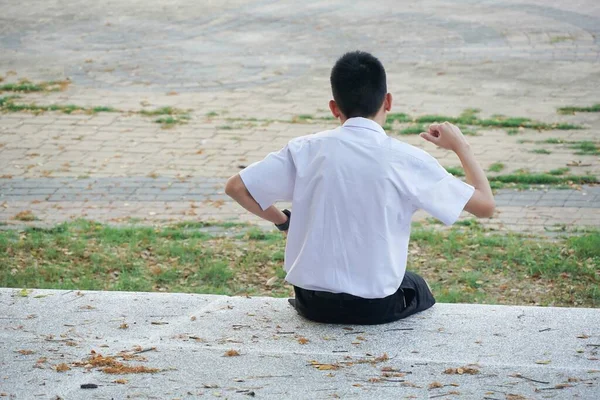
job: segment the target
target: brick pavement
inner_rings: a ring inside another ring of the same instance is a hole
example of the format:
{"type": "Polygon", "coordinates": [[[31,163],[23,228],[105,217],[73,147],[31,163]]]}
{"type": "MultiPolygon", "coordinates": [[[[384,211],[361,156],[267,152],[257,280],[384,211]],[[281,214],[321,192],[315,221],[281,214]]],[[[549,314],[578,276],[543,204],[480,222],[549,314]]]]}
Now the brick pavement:
{"type": "MultiPolygon", "coordinates": [[[[63,92],[21,94],[23,102],[108,106],[128,111],[169,106],[190,110],[190,123],[165,130],[151,118],[127,112],[88,115],[0,113],[0,223],[17,224],[11,218],[20,211],[30,210],[41,219],[32,224],[48,224],[80,216],[117,223],[131,217],[152,221],[203,219],[256,220],[228,201],[220,191],[226,177],[283,145],[291,138],[335,126],[331,121],[299,122],[293,118],[301,114],[326,116],[329,68],[342,51],[361,47],[377,54],[387,67],[390,91],[394,94],[394,110],[416,116],[428,113],[457,115],[468,107],[480,108],[483,117],[499,114],[528,117],[546,122],[580,123],[587,129],[568,131],[523,130],[513,137],[499,129],[482,129],[470,140],[484,168],[502,161],[505,174],[524,168],[536,173],[569,166],[569,173],[600,175],[600,163],[597,155],[580,155],[567,144],[547,144],[539,142],[552,137],[566,141],[598,141],[600,114],[557,115],[556,108],[567,105],[589,105],[600,102],[600,4],[589,0],[575,4],[541,0],[502,2],[472,0],[449,3],[433,0],[418,2],[335,2],[247,1],[198,4],[189,0],[172,3],[148,0],[142,9],[132,0],[99,4],[77,1],[65,4],[52,0],[3,5],[4,23],[0,24],[0,75],[8,83],[24,77],[34,81],[70,79],[73,83],[63,92]],[[543,147],[552,154],[531,153],[543,147]]],[[[600,209],[596,187],[575,191],[499,191],[497,216],[486,222],[492,228],[540,232],[570,226],[600,227],[600,209]]],[[[455,155],[429,146],[413,135],[400,138],[428,150],[446,166],[458,166],[455,155]]]]}

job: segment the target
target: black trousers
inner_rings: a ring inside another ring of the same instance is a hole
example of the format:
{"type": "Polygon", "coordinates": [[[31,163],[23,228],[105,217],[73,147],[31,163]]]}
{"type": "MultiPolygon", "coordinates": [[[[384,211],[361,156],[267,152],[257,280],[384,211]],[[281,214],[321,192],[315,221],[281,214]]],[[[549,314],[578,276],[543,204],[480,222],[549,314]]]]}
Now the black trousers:
{"type": "Polygon", "coordinates": [[[367,299],[343,293],[334,293],[308,290],[294,286],[296,300],[295,307],[298,313],[308,319],[316,322],[344,324],[359,324],[366,325],[386,323],[402,319],[429,308],[435,304],[435,299],[424,279],[420,276],[412,272],[406,271],[404,278],[398,290],[393,294],[384,298],[374,299],[367,299]]]}

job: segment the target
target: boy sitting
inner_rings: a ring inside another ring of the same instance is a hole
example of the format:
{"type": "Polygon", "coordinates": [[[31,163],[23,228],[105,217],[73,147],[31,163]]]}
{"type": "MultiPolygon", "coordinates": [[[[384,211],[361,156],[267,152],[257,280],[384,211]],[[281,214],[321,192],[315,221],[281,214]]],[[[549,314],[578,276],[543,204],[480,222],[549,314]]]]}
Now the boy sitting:
{"type": "Polygon", "coordinates": [[[280,230],[288,232],[285,259],[286,280],[294,286],[296,300],[289,300],[299,313],[312,321],[349,324],[378,324],[398,320],[431,307],[435,301],[425,279],[406,270],[407,255],[412,215],[419,209],[424,210],[447,225],[454,224],[463,209],[479,217],[491,217],[495,206],[492,192],[486,177],[459,128],[447,122],[430,125],[427,132],[420,133],[422,138],[438,146],[455,152],[462,163],[468,184],[452,176],[428,153],[408,144],[387,136],[382,127],[392,106],[392,95],[388,93],[384,67],[378,59],[367,53],[358,51],[345,54],[334,65],[330,76],[333,98],[328,104],[332,114],[343,124],[335,129],[293,139],[282,149],[251,165],[228,180],[225,192],[250,212],[275,224],[280,230]],[[277,201],[292,201],[293,216],[289,210],[280,211],[272,205],[277,201]]]}

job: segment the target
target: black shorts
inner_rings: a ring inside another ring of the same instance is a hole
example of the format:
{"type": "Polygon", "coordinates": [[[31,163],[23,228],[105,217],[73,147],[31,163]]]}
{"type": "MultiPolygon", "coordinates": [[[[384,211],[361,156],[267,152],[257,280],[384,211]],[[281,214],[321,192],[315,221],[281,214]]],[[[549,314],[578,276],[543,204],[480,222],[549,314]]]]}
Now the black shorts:
{"type": "Polygon", "coordinates": [[[316,322],[344,324],[362,324],[366,325],[386,323],[402,319],[429,308],[435,304],[435,299],[424,279],[420,276],[412,272],[406,271],[404,278],[398,290],[393,294],[384,298],[376,299],[367,299],[343,293],[334,293],[308,290],[294,286],[296,300],[295,307],[298,313],[308,319],[316,322]]]}

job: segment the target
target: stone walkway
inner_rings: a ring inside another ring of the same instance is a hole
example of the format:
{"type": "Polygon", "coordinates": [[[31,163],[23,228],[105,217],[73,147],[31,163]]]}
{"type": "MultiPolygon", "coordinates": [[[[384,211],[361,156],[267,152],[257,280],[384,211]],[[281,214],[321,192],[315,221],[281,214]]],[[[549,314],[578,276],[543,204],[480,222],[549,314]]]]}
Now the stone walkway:
{"type": "MultiPolygon", "coordinates": [[[[262,223],[229,201],[221,191],[226,178],[282,146],[291,138],[334,127],[335,122],[323,120],[330,95],[328,80],[331,65],[342,52],[359,47],[379,56],[386,66],[395,111],[417,116],[425,114],[458,115],[467,108],[479,108],[483,119],[497,114],[526,117],[547,123],[567,122],[584,126],[577,130],[516,130],[481,128],[469,139],[483,167],[504,163],[503,175],[522,170],[538,173],[569,167],[568,174],[600,176],[599,155],[578,153],[577,142],[599,143],[600,113],[557,114],[556,108],[569,105],[587,106],[600,102],[600,5],[590,0],[571,5],[558,1],[498,2],[472,0],[450,3],[433,0],[417,2],[353,2],[313,0],[299,5],[291,0],[246,0],[198,5],[190,0],[169,4],[156,0],[146,1],[143,8],[131,1],[102,4],[30,0],[24,4],[2,5],[4,23],[0,24],[0,85],[26,79],[36,82],[71,79],[64,92],[18,93],[20,104],[72,104],[83,107],[112,107],[121,111],[84,114],[0,112],[0,226],[45,225],[80,217],[116,223],[137,219],[150,223],[187,220],[237,220],[262,223]],[[185,110],[191,119],[166,130],[154,121],[158,117],[139,115],[139,111],[167,106],[185,110]],[[13,218],[22,211],[31,211],[38,220],[25,223],[13,218]]],[[[568,232],[600,227],[600,200],[596,186],[557,191],[548,187],[535,191],[498,191],[498,214],[484,224],[495,229],[531,232],[568,232]]],[[[431,152],[445,167],[459,166],[455,155],[428,145],[415,135],[397,137],[431,152]]],[[[0,97],[15,94],[0,91],[0,97]]]]}

